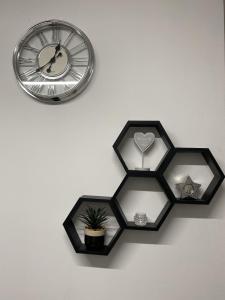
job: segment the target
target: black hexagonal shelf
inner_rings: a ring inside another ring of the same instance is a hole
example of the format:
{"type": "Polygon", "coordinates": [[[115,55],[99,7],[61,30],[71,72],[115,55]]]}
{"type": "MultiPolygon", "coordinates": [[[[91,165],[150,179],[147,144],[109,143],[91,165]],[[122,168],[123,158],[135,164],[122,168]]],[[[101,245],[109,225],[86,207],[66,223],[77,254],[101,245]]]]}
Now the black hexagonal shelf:
{"type": "Polygon", "coordinates": [[[146,172],[146,171],[140,169],[142,158],[141,153],[137,147],[134,142],[134,134],[138,132],[145,134],[150,132],[155,135],[155,141],[150,150],[145,152],[144,159],[145,167],[149,168],[151,172],[157,171],[160,165],[165,158],[168,154],[174,147],[170,139],[165,130],[159,121],[128,121],[115,142],[113,146],[114,149],[126,172],[131,174],[136,174],[140,172],[146,172]]]}
{"type": "Polygon", "coordinates": [[[123,224],[126,229],[149,230],[155,231],[159,229],[161,225],[167,216],[173,205],[171,198],[172,197],[170,190],[165,189],[162,179],[154,176],[146,176],[140,173],[137,175],[130,174],[125,176],[125,177],[112,198],[118,208],[119,211],[123,220],[123,224]],[[136,225],[134,221],[134,217],[135,213],[146,213],[148,220],[147,224],[144,226],[136,225]]]}
{"type": "Polygon", "coordinates": [[[106,197],[84,196],[79,199],[64,222],[63,225],[76,252],[88,254],[107,255],[115,244],[124,229],[147,230],[158,230],[166,218],[175,203],[202,204],[209,204],[224,179],[224,175],[216,160],[208,148],[175,148],[172,143],[166,132],[159,121],[128,121],[113,146],[114,149],[127,174],[112,198],[106,197]],[[84,225],[79,220],[78,216],[86,206],[99,207],[106,207],[111,220],[106,225],[107,232],[104,249],[97,251],[93,251],[87,250],[84,241],[84,225]],[[143,213],[147,215],[147,221],[146,225],[136,225],[138,221],[134,217],[136,213],[143,213]],[[140,145],[137,140],[134,141],[134,134],[143,140],[146,144],[140,145]],[[141,156],[141,152],[145,152],[145,156],[141,156]]]}
{"type": "Polygon", "coordinates": [[[160,171],[161,171],[165,179],[166,183],[171,190],[174,196],[174,200],[176,203],[199,204],[209,204],[211,200],[221,184],[224,178],[224,175],[222,171],[214,157],[208,148],[175,148],[171,155],[167,157],[162,166],[160,171]],[[192,197],[182,197],[179,188],[178,190],[176,184],[182,183],[186,180],[189,175],[194,182],[201,185],[201,186],[198,192],[199,196],[195,199],[192,197]]]}
{"type": "Polygon", "coordinates": [[[77,253],[91,254],[102,255],[108,255],[114,245],[123,231],[122,222],[117,208],[114,203],[109,197],[89,196],[82,196],[76,203],[64,222],[63,225],[72,244],[74,248],[77,253]],[[109,220],[106,225],[106,229],[105,244],[104,248],[96,251],[87,249],[84,243],[84,224],[79,221],[78,215],[87,207],[105,207],[109,216],[109,220]]]}

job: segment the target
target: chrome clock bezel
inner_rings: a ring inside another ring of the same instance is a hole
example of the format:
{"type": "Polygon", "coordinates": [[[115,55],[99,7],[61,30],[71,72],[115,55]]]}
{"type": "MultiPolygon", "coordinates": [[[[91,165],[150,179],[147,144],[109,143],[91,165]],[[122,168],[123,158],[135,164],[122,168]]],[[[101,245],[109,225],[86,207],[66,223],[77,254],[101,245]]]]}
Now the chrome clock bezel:
{"type": "Polygon", "coordinates": [[[35,99],[42,102],[50,104],[59,104],[70,100],[78,95],[86,88],[90,81],[94,72],[95,61],[94,52],[92,45],[89,39],[83,31],[74,25],[68,22],[60,20],[55,19],[49,20],[41,22],[29,28],[22,38],[18,43],[15,48],[13,54],[13,66],[16,78],[19,84],[24,91],[29,95],[35,99]],[[61,95],[57,96],[48,96],[40,95],[38,96],[30,90],[26,88],[21,79],[19,73],[17,62],[24,45],[30,37],[34,35],[42,30],[50,29],[57,24],[66,28],[71,29],[78,35],[82,38],[87,48],[89,55],[88,65],[86,70],[81,80],[75,87],[61,95]]]}

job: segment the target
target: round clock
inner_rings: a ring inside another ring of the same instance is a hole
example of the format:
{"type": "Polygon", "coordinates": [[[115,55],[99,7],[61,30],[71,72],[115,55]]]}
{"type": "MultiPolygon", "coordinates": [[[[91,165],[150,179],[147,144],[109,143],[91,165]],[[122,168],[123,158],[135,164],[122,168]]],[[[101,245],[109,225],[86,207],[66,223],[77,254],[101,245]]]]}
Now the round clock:
{"type": "Polygon", "coordinates": [[[34,98],[43,102],[54,104],[60,103],[68,100],[74,97],[84,90],[91,78],[94,68],[94,53],[92,45],[86,35],[78,28],[66,22],[57,20],[49,20],[38,24],[29,29],[25,35],[15,48],[13,56],[13,65],[17,80],[24,91],[34,98]]]}

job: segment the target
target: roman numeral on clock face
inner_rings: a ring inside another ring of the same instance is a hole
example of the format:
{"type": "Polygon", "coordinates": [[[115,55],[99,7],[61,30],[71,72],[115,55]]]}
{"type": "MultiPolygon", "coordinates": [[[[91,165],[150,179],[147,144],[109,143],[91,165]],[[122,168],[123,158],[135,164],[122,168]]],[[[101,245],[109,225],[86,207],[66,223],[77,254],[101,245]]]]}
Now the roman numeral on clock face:
{"type": "Polygon", "coordinates": [[[85,42],[81,43],[70,50],[71,57],[72,56],[73,56],[81,52],[87,48],[85,43],[83,43],[85,42]]]}
{"type": "Polygon", "coordinates": [[[19,75],[21,80],[23,81],[27,81],[36,80],[34,79],[38,78],[39,75],[36,73],[36,69],[32,68],[24,72],[19,75]]]}
{"type": "Polygon", "coordinates": [[[64,78],[63,81],[65,83],[64,88],[65,91],[67,91],[71,88],[70,85],[69,86],[64,78]]]}
{"type": "Polygon", "coordinates": [[[50,96],[54,96],[56,91],[55,90],[55,85],[50,85],[48,88],[48,95],[50,96]]]}
{"type": "Polygon", "coordinates": [[[19,64],[24,67],[34,67],[36,65],[36,61],[35,59],[20,57],[18,61],[19,64]]]}
{"type": "Polygon", "coordinates": [[[82,74],[79,73],[75,71],[72,70],[71,69],[69,74],[77,81],[80,81],[82,78],[82,74]]]}
{"type": "Polygon", "coordinates": [[[59,43],[60,41],[60,32],[58,28],[56,27],[54,27],[52,31],[52,42],[55,43],[59,43]]]}
{"type": "Polygon", "coordinates": [[[88,57],[83,57],[81,58],[72,58],[71,60],[71,64],[72,66],[83,67],[87,67],[88,63],[88,57]]]}
{"type": "Polygon", "coordinates": [[[45,79],[40,76],[39,75],[37,79],[36,79],[32,85],[30,85],[30,90],[35,93],[40,94],[44,87],[45,86],[41,83],[45,81],[45,79]]]}
{"type": "Polygon", "coordinates": [[[48,42],[44,34],[45,33],[40,32],[38,36],[40,40],[41,44],[43,47],[48,44],[48,42]]]}
{"type": "Polygon", "coordinates": [[[33,47],[28,44],[24,46],[24,49],[30,51],[31,51],[36,54],[39,53],[39,49],[33,47]]]}
{"type": "Polygon", "coordinates": [[[70,32],[70,33],[66,39],[63,44],[65,48],[66,47],[67,47],[70,42],[73,38],[75,34],[74,32],[70,32]]]}

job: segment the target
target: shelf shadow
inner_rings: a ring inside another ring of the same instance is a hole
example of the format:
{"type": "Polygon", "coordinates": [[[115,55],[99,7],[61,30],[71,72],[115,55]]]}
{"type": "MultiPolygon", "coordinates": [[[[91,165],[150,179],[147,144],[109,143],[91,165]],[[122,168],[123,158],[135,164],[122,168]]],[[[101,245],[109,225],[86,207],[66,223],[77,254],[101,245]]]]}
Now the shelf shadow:
{"type": "Polygon", "coordinates": [[[128,247],[129,246],[122,242],[122,237],[118,240],[116,244],[108,256],[95,255],[85,254],[79,254],[75,252],[66,234],[65,233],[64,238],[66,240],[66,244],[69,249],[69,251],[71,254],[72,259],[75,260],[76,264],[83,267],[101,268],[114,269],[119,269],[124,266],[124,264],[127,260],[129,251],[128,247]]]}
{"type": "Polygon", "coordinates": [[[224,185],[222,185],[217,192],[210,203],[210,204],[206,205],[188,204],[180,204],[178,203],[173,207],[172,212],[174,218],[207,218],[218,219],[223,218],[225,209],[225,202],[222,195],[224,194],[224,185]]]}
{"type": "MultiPolygon", "coordinates": [[[[132,260],[132,256],[133,250],[131,251],[130,243],[137,244],[148,244],[167,245],[172,243],[173,236],[175,237],[173,228],[172,221],[174,224],[174,219],[168,216],[167,220],[165,222],[162,226],[159,231],[152,232],[146,231],[128,230],[124,230],[121,236],[111,251],[108,256],[89,255],[81,254],[77,254],[75,257],[76,261],[80,266],[87,267],[118,269],[124,268],[124,266],[129,264],[130,260],[132,260]]],[[[71,244],[70,246],[68,240],[68,246],[72,251],[74,256],[74,250],[71,244]]],[[[179,224],[178,228],[182,227],[179,224]]],[[[64,237],[68,239],[66,235],[64,237]]]]}
{"type": "Polygon", "coordinates": [[[222,185],[209,205],[179,204],[175,204],[168,216],[158,231],[124,230],[121,236],[108,256],[89,255],[81,254],[75,254],[72,246],[65,233],[65,237],[69,250],[78,265],[85,267],[103,268],[112,269],[122,269],[132,260],[133,246],[132,249],[129,244],[140,244],[169,245],[174,243],[178,236],[182,234],[185,224],[182,220],[182,218],[215,218],[217,219],[222,218],[225,210],[225,202],[222,196],[224,192],[224,186],[222,185]]]}

